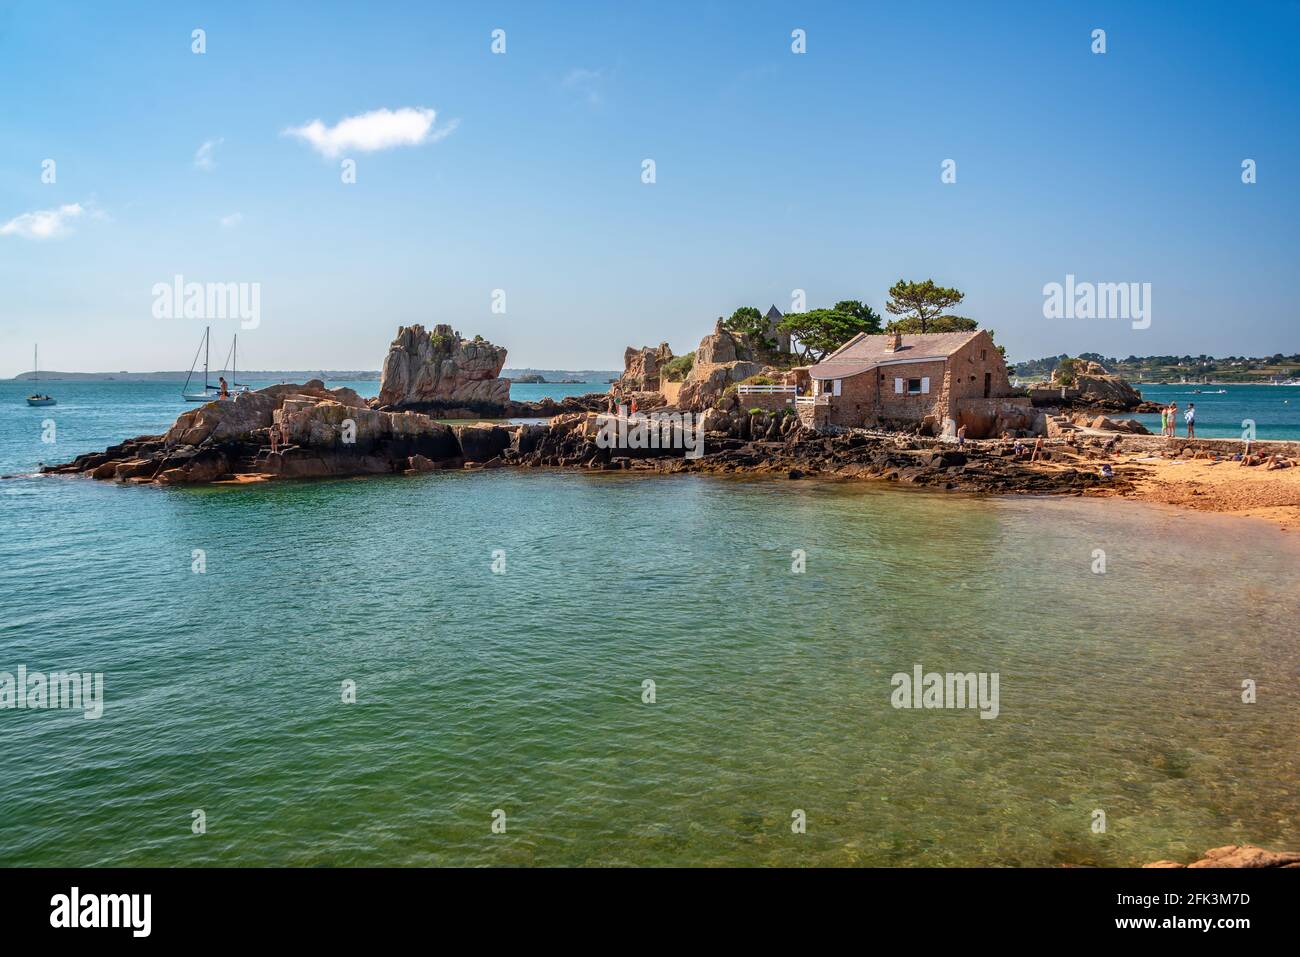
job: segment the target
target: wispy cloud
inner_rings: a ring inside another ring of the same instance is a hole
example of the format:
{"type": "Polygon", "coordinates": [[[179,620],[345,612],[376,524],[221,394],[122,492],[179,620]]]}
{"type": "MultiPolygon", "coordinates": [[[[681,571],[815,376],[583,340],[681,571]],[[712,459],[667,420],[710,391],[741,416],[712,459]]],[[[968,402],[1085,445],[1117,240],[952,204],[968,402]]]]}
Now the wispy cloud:
{"type": "Polygon", "coordinates": [[[436,114],[433,109],[404,107],[394,110],[383,108],[343,119],[331,127],[316,119],[304,125],[283,130],[284,135],[300,137],[325,157],[335,157],[348,150],[370,152],[401,146],[408,146],[436,142],[447,137],[457,128],[459,121],[453,119],[440,129],[434,129],[436,114]]]}
{"type": "Polygon", "coordinates": [[[0,226],[0,235],[12,235],[30,239],[42,240],[56,238],[70,232],[69,223],[83,215],[86,210],[78,203],[63,205],[56,209],[22,213],[0,226]]]}
{"type": "Polygon", "coordinates": [[[193,162],[195,168],[206,172],[214,169],[216,165],[213,156],[214,149],[225,141],[223,137],[206,141],[196,151],[193,162]]]}
{"type": "Polygon", "coordinates": [[[604,69],[593,70],[584,68],[574,68],[561,80],[561,87],[581,97],[591,106],[597,106],[604,102],[604,89],[606,74],[604,69]]]}
{"type": "Polygon", "coordinates": [[[242,213],[238,212],[233,213],[219,218],[219,222],[222,227],[227,229],[234,228],[242,223],[242,213]]]}

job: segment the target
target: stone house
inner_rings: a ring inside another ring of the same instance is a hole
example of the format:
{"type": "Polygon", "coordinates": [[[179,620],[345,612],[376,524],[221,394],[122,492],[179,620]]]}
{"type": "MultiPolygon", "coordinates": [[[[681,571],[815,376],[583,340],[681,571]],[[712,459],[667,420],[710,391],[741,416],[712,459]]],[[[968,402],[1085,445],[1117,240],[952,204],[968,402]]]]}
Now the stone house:
{"type": "Polygon", "coordinates": [[[815,365],[798,370],[800,388],[799,409],[815,426],[872,427],[912,430],[919,426],[931,434],[953,433],[964,424],[971,439],[998,435],[1003,431],[1033,430],[1036,417],[1028,398],[1014,395],[1001,355],[986,330],[950,333],[859,335],[815,365]]]}

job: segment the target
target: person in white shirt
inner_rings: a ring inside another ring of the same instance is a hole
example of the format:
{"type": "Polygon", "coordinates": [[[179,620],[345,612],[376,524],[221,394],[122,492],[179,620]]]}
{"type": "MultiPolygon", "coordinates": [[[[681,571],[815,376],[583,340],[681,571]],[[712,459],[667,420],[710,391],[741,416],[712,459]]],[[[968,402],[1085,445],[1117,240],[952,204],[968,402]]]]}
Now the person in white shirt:
{"type": "Polygon", "coordinates": [[[1195,408],[1194,403],[1189,403],[1188,408],[1185,414],[1185,418],[1187,429],[1187,438],[1194,438],[1195,422],[1195,408]]]}

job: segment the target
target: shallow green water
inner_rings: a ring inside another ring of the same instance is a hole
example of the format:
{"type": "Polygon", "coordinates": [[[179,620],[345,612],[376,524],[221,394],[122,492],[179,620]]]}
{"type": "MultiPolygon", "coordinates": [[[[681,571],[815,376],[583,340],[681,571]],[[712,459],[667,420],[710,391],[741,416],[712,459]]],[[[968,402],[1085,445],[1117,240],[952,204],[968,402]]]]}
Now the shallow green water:
{"type": "Polygon", "coordinates": [[[532,472],[485,472],[234,488],[132,489],[61,478],[0,482],[0,668],[103,671],[108,703],[97,722],[72,712],[0,710],[0,864],[284,864],[288,865],[599,864],[975,865],[1131,864],[1241,841],[1300,848],[1296,740],[1300,740],[1295,545],[1267,527],[1110,501],[978,500],[877,486],[532,472]],[[1001,712],[894,710],[889,676],[919,663],[927,670],[999,672],[1001,712]],[[1240,703],[1241,679],[1258,681],[1259,702],[1240,703]],[[207,834],[189,833],[194,808],[207,812],[207,834]],[[807,834],[790,833],[792,810],[807,812],[807,834]],[[791,574],[791,550],[807,551],[807,572],[791,574]],[[340,702],[343,680],[357,682],[358,704],[340,702]],[[193,548],[207,551],[206,574],[191,573],[193,548]],[[1094,548],[1107,551],[1107,574],[1091,573],[1094,548]],[[507,833],[491,834],[493,810],[506,811],[507,833]],[[1090,832],[1093,810],[1106,811],[1107,833],[1090,832]],[[642,703],[643,680],[656,681],[656,703],[642,703]],[[505,550],[505,574],[491,571],[494,549],[505,550]]]}

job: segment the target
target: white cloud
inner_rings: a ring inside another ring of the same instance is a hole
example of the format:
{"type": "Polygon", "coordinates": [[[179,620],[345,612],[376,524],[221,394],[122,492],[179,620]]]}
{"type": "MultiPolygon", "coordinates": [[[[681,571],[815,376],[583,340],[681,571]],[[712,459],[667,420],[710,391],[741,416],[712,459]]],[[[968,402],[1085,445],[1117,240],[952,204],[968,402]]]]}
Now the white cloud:
{"type": "Polygon", "coordinates": [[[589,105],[596,106],[604,102],[603,90],[605,79],[605,73],[604,69],[593,70],[582,68],[573,68],[564,78],[561,82],[562,88],[576,93],[583,97],[589,105]]]}
{"type": "Polygon", "coordinates": [[[324,156],[335,157],[348,150],[369,152],[402,146],[436,142],[451,134],[458,125],[459,120],[452,120],[440,130],[434,130],[435,111],[431,109],[406,107],[395,110],[384,108],[342,119],[332,127],[325,126],[319,118],[299,127],[288,128],[282,133],[302,138],[324,156]]]}
{"type": "Polygon", "coordinates": [[[16,235],[24,238],[41,240],[55,238],[69,232],[68,223],[80,217],[85,211],[79,203],[62,205],[57,209],[31,212],[19,215],[0,226],[0,235],[16,235]]]}
{"type": "Polygon", "coordinates": [[[242,221],[242,213],[235,212],[226,216],[220,217],[219,222],[223,228],[233,228],[238,226],[242,221]]]}
{"type": "Polygon", "coordinates": [[[213,140],[205,141],[198,149],[195,154],[193,163],[196,168],[203,171],[210,171],[215,168],[215,162],[213,158],[213,152],[215,148],[224,142],[224,137],[213,140]]]}

